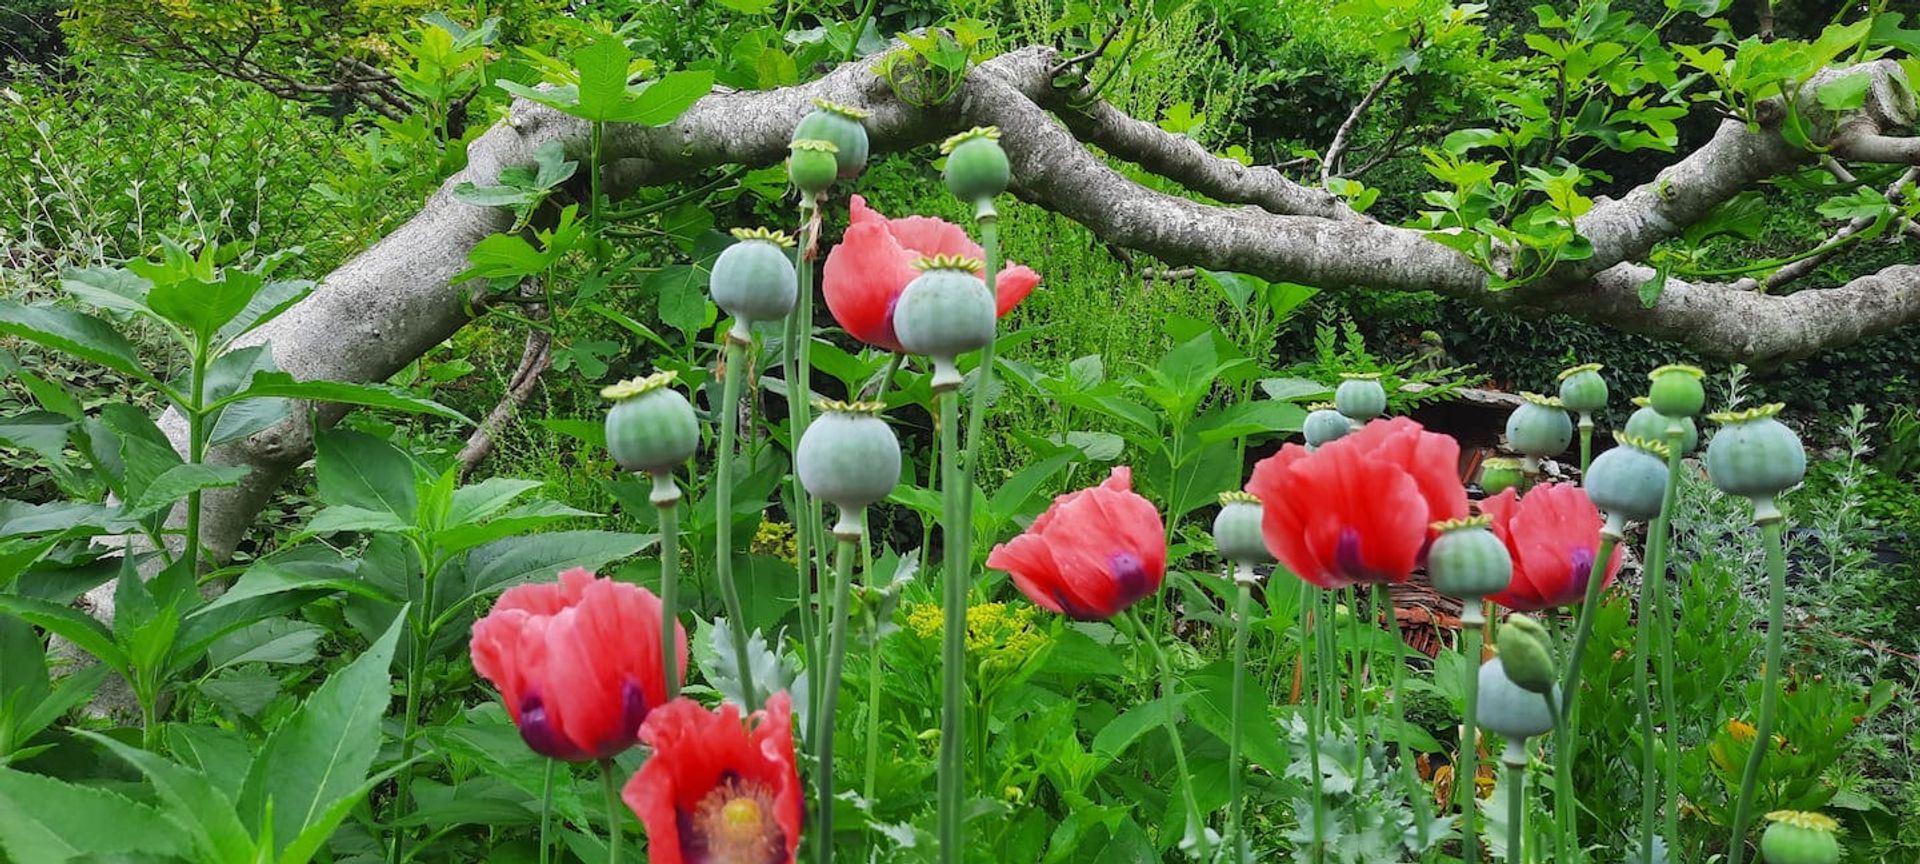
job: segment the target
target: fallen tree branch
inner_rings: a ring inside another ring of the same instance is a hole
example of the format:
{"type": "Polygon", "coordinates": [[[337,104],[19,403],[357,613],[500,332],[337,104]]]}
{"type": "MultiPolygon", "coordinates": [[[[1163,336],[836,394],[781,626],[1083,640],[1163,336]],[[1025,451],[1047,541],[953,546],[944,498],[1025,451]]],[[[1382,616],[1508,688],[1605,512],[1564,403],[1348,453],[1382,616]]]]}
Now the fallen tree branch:
{"type": "Polygon", "coordinates": [[[466,483],[480,463],[491,453],[501,432],[538,387],[542,375],[552,366],[551,335],[548,331],[536,328],[529,330],[521,359],[508,380],[505,391],[498,403],[472,434],[457,456],[460,466],[459,479],[466,483]]]}

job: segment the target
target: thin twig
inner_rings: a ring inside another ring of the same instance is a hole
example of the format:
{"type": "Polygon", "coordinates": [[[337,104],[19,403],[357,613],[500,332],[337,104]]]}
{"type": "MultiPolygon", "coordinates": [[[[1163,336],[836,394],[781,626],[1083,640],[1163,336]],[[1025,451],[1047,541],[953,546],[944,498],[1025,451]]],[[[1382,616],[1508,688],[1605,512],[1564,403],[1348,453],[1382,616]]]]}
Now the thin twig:
{"type": "MultiPolygon", "coordinates": [[[[1799,259],[1782,267],[1766,278],[1765,284],[1768,289],[1784,286],[1815,271],[1833,252],[1829,251],[1799,259]]],[[[1839,229],[1821,245],[1830,246],[1865,230],[1881,218],[1877,216],[1861,216],[1855,218],[1839,229]]],[[[1920,167],[1909,168],[1882,193],[1890,201],[1900,195],[1900,190],[1920,177],[1920,167]]]]}
{"type": "MultiPolygon", "coordinates": [[[[497,439],[518,410],[531,396],[543,375],[552,365],[551,332],[539,326],[529,329],[522,357],[509,379],[501,399],[470,436],[458,455],[460,482],[465,482],[495,446],[497,439]]],[[[535,318],[545,317],[545,306],[536,306],[529,310],[535,318]]],[[[540,293],[529,288],[523,290],[523,296],[540,293]]]]}
{"type": "Polygon", "coordinates": [[[1327,185],[1333,177],[1339,175],[1339,164],[1350,143],[1351,136],[1365,113],[1382,92],[1404,72],[1403,67],[1395,66],[1380,78],[1354,107],[1337,131],[1322,162],[1321,175],[1321,186],[1327,185]]]}

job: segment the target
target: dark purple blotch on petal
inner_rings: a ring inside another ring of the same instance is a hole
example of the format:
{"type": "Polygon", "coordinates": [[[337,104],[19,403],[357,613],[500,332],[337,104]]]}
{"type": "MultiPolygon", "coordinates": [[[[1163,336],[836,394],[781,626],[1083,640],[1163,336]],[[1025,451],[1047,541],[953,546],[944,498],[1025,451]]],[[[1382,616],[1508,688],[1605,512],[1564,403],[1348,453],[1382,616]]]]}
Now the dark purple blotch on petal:
{"type": "Polygon", "coordinates": [[[524,742],[534,751],[550,758],[568,761],[579,761],[587,757],[561,733],[553,719],[549,717],[542,699],[537,693],[530,692],[523,696],[520,707],[518,727],[524,742]]]}
{"type": "Polygon", "coordinates": [[[1577,587],[1580,594],[1584,596],[1587,587],[1591,580],[1592,572],[1597,557],[1594,550],[1586,547],[1574,547],[1569,552],[1569,559],[1572,572],[1572,583],[1577,587]]]}

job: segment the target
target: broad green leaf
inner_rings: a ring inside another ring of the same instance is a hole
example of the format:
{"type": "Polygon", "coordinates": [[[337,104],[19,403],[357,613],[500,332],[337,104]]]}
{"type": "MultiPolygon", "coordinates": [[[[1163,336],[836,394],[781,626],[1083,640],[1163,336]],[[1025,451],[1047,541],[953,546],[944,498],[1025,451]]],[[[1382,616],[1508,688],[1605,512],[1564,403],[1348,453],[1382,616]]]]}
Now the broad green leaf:
{"type": "Polygon", "coordinates": [[[50,862],[114,860],[131,855],[169,857],[184,855],[190,845],[180,826],[153,808],[97,786],[76,785],[47,776],[0,768],[0,846],[11,860],[22,862],[50,862]]]}
{"type": "Polygon", "coordinates": [[[380,721],[392,699],[389,669],[405,616],[345,669],[330,676],[293,715],[271,733],[252,765],[236,805],[242,820],[260,833],[290,841],[327,816],[336,804],[362,787],[381,745],[380,721]]]}
{"type": "Polygon", "coordinates": [[[74,420],[84,419],[83,407],[65,383],[50,381],[23,369],[4,370],[0,368],[0,373],[10,374],[29,392],[41,408],[74,420]]]}
{"type": "Polygon", "coordinates": [[[1872,73],[1867,70],[1860,70],[1829,81],[1820,86],[1817,94],[1820,104],[1829,111],[1842,112],[1858,109],[1864,105],[1867,92],[1874,79],[1872,73]]]}
{"type": "Polygon", "coordinates": [[[98,620],[74,608],[29,597],[0,593],[0,613],[12,616],[62,637],[88,653],[124,677],[128,674],[131,660],[114,638],[112,632],[98,620]]]}
{"type": "Polygon", "coordinates": [[[356,789],[340,797],[310,819],[303,830],[280,850],[278,864],[306,864],[313,859],[355,807],[368,798],[371,792],[403,770],[412,770],[414,763],[425,757],[421,754],[412,760],[392,766],[368,778],[356,789]]]}
{"type": "Polygon", "coordinates": [[[238,581],[218,598],[194,611],[189,617],[199,617],[241,602],[292,591],[340,591],[389,603],[395,600],[379,588],[351,576],[351,571],[325,566],[299,566],[310,562],[282,562],[266,560],[254,564],[243,573],[238,581]]]}
{"type": "Polygon", "coordinates": [[[408,455],[388,442],[366,434],[342,429],[330,429],[316,436],[315,467],[320,500],[332,506],[349,506],[390,513],[409,523],[415,518],[417,507],[414,463],[408,455]]]}
{"type": "Polygon", "coordinates": [[[270,281],[256,291],[243,309],[218,330],[215,342],[225,344],[272,321],[307,297],[316,288],[315,283],[305,280],[270,281]]]}
{"type": "Polygon", "coordinates": [[[1824,217],[1831,219],[1875,218],[1888,211],[1890,204],[1886,197],[1878,190],[1868,187],[1861,187],[1852,193],[1833,197],[1816,206],[1817,212],[1824,217]]]}
{"type": "MultiPolygon", "coordinates": [[[[228,351],[215,358],[208,368],[205,386],[205,397],[208,403],[219,403],[247,386],[258,373],[276,371],[270,345],[264,343],[228,351]]],[[[213,430],[209,437],[209,444],[214,445],[242,438],[272,426],[291,413],[291,401],[283,398],[259,398],[234,402],[211,412],[213,430]]]]}
{"type": "Polygon", "coordinates": [[[310,662],[317,654],[317,647],[329,631],[315,624],[283,618],[269,618],[239,629],[214,642],[208,653],[210,663],[217,668],[245,663],[296,664],[310,662]]]}
{"type": "Polygon", "coordinates": [[[208,489],[234,486],[251,470],[245,466],[237,466],[184,463],[168,468],[143,489],[137,499],[125,508],[125,514],[136,519],[161,511],[185,500],[191,493],[208,489]]]}
{"type": "Polygon", "coordinates": [[[0,335],[10,335],[94,363],[154,385],[161,383],[142,367],[131,343],[104,320],[69,310],[40,306],[26,306],[10,300],[0,300],[0,335]]]}
{"type": "Polygon", "coordinates": [[[628,95],[629,63],[633,56],[623,37],[609,34],[601,36],[590,43],[574,50],[569,57],[578,72],[577,104],[567,112],[590,121],[603,122],[618,119],[628,95]]]}
{"type": "Polygon", "coordinates": [[[150,313],[146,298],[152,284],[136,274],[121,268],[99,267],[70,268],[61,274],[61,288],[68,294],[93,307],[131,313],[150,313]]]}
{"type": "Polygon", "coordinates": [[[567,519],[597,517],[601,515],[548,500],[536,500],[514,508],[485,521],[462,523],[433,534],[430,541],[447,552],[455,552],[475,547],[507,537],[534,531],[567,519]]]}
{"type": "Polygon", "coordinates": [[[148,294],[147,302],[155,313],[192,333],[204,335],[210,338],[245,309],[264,281],[257,275],[237,270],[227,272],[221,280],[206,282],[190,279],[156,285],[148,294]]]}
{"type": "Polygon", "coordinates": [[[696,70],[669,73],[644,86],[635,98],[623,105],[614,119],[650,126],[658,126],[670,123],[712,90],[713,78],[711,71],[696,70]]]}
{"type": "Polygon", "coordinates": [[[445,519],[445,524],[452,526],[488,518],[508,506],[515,500],[543,485],[541,481],[520,478],[492,477],[475,484],[460,487],[454,491],[445,519]]]}
{"type": "Polygon", "coordinates": [[[384,509],[376,510],[348,505],[333,505],[318,512],[295,537],[294,541],[312,536],[324,536],[344,532],[400,532],[412,527],[412,523],[384,509]]]}
{"type": "Polygon", "coordinates": [[[1644,307],[1653,308],[1659,301],[1663,294],[1668,276],[1668,271],[1666,265],[1662,263],[1638,288],[1638,296],[1644,307]]]}
{"type": "MultiPolygon", "coordinates": [[[[464,762],[471,763],[486,775],[504,781],[536,801],[542,794],[542,773],[546,759],[530,750],[498,701],[494,700],[468,709],[450,722],[425,728],[422,733],[436,751],[443,751],[464,762]]],[[[554,816],[571,821],[585,821],[590,811],[577,791],[576,783],[554,783],[554,816]]]]}
{"type": "Polygon", "coordinates": [[[0,419],[0,445],[33,451],[50,460],[61,459],[69,432],[74,425],[73,421],[62,415],[46,411],[32,411],[0,419]]]}
{"type": "Polygon", "coordinates": [[[240,733],[210,724],[188,723],[170,723],[166,728],[167,751],[183,765],[208,777],[224,797],[231,798],[238,793],[253,757],[252,743],[240,733]]]}
{"type": "Polygon", "coordinates": [[[683,264],[673,264],[662,268],[648,279],[647,285],[657,292],[658,314],[662,322],[688,335],[698,332],[709,322],[706,289],[709,274],[704,268],[683,264]]]}
{"type": "MultiPolygon", "coordinates": [[[[104,665],[95,664],[71,672],[53,683],[52,689],[36,702],[23,706],[24,713],[14,718],[13,727],[9,732],[13,737],[15,744],[23,743],[60,720],[72,709],[91,698],[112,671],[104,665]]],[[[34,654],[35,662],[41,662],[39,658],[44,656],[37,649],[34,654]]]]}
{"type": "Polygon", "coordinates": [[[74,733],[94,741],[137,768],[146,776],[164,804],[164,812],[185,829],[195,851],[194,860],[210,862],[245,862],[253,860],[253,842],[235,814],[232,802],[223,795],[205,775],[103,734],[75,728],[74,733]]]}
{"type": "Polygon", "coordinates": [[[1096,735],[1091,748],[1095,755],[1108,762],[1118,758],[1143,735],[1163,725],[1174,723],[1183,704],[1195,694],[1189,691],[1183,691],[1135,706],[1107,723],[1096,735]]]}
{"type": "Polygon", "coordinates": [[[1293,378],[1267,378],[1260,381],[1260,388],[1273,400],[1302,401],[1330,398],[1334,388],[1323,383],[1307,379],[1293,378]]]}
{"type": "Polygon", "coordinates": [[[298,381],[286,372],[257,372],[248,387],[223,401],[267,397],[279,397],[346,404],[437,416],[472,426],[474,422],[461,413],[431,400],[419,397],[399,388],[373,384],[358,384],[329,381],[298,381]]]}
{"type": "Polygon", "coordinates": [[[612,561],[637,554],[655,542],[656,535],[584,530],[548,533],[502,540],[473,550],[468,561],[470,593],[476,595],[489,594],[517,584],[534,581],[552,581],[561,571],[577,567],[592,570],[612,561]]]}

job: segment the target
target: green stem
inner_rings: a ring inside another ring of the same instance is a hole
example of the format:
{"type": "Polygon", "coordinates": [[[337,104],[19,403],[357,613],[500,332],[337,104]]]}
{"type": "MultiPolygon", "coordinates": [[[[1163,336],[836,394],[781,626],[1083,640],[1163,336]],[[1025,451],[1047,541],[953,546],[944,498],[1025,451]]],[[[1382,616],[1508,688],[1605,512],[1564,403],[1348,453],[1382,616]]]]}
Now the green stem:
{"type": "Polygon", "coordinates": [[[1351,587],[1342,592],[1348,604],[1348,628],[1351,641],[1349,649],[1352,653],[1349,666],[1352,684],[1353,716],[1356,740],[1354,769],[1357,777],[1361,765],[1367,757],[1366,752],[1367,732],[1366,679],[1371,659],[1370,641],[1366,636],[1359,618],[1360,589],[1351,587]]]}
{"type": "Polygon", "coordinates": [[[1523,757],[1518,763],[1508,761],[1509,775],[1508,848],[1507,861],[1516,864],[1527,864],[1524,847],[1526,812],[1526,763],[1523,757]]]}
{"type": "Polygon", "coordinates": [[[1391,600],[1388,587],[1383,583],[1374,585],[1375,603],[1384,618],[1388,637],[1392,645],[1392,658],[1393,666],[1390,677],[1391,697],[1391,718],[1395,726],[1394,734],[1396,758],[1404,793],[1415,810],[1417,835],[1423,852],[1429,847],[1427,796],[1421,793],[1412,758],[1406,742],[1405,695],[1405,677],[1406,661],[1404,637],[1398,624],[1397,612],[1391,600]]]}
{"type": "Polygon", "coordinates": [[[1243,766],[1241,761],[1242,715],[1244,706],[1251,589],[1254,573],[1248,564],[1235,564],[1236,595],[1234,611],[1233,672],[1231,703],[1228,771],[1229,809],[1225,842],[1231,852],[1229,858],[1237,864],[1239,853],[1245,849],[1240,832],[1243,808],[1243,766]]]}
{"type": "Polygon", "coordinates": [[[670,701],[678,696],[680,687],[677,651],[677,600],[679,577],[679,543],[678,506],[681,495],[671,471],[654,475],[650,499],[658,511],[661,552],[661,647],[666,698],[670,701]]]}
{"type": "Polygon", "coordinates": [[[1461,649],[1466,659],[1464,689],[1465,703],[1460,733],[1460,742],[1454,777],[1455,793],[1460,802],[1462,823],[1463,859],[1466,864],[1479,864],[1479,837],[1476,826],[1477,810],[1477,775],[1478,771],[1477,734],[1478,671],[1482,652],[1485,600],[1468,597],[1468,611],[1476,613],[1472,617],[1481,621],[1468,621],[1468,615],[1462,614],[1463,629],[1461,649]]]}
{"type": "Polygon", "coordinates": [[[1311,842],[1309,860],[1315,864],[1321,864],[1324,857],[1323,821],[1324,799],[1322,784],[1320,741],[1322,704],[1327,690],[1324,680],[1328,668],[1322,648],[1326,626],[1323,605],[1323,593],[1310,583],[1301,580],[1302,623],[1310,632],[1303,634],[1299,662],[1309,667],[1305,676],[1311,683],[1305,698],[1307,705],[1307,746],[1312,777],[1308,784],[1312,809],[1311,842]]]}
{"type": "Polygon", "coordinates": [[[1679,715],[1674,681],[1675,661],[1674,633],[1675,623],[1670,605],[1667,555],[1671,545],[1670,516],[1673,510],[1680,482],[1684,428],[1678,423],[1670,420],[1665,434],[1669,449],[1669,483],[1661,514],[1654,528],[1654,546],[1646,572],[1653,577],[1657,627],[1655,634],[1659,639],[1659,678],[1665,758],[1665,792],[1664,829],[1670,859],[1679,860],[1676,850],[1679,842],[1679,762],[1678,737],[1679,715]]]}
{"type": "Polygon", "coordinates": [[[862,12],[857,20],[847,47],[842,58],[842,64],[850,62],[856,57],[859,43],[875,10],[878,0],[867,0],[862,12]]]}
{"type": "Polygon", "coordinates": [[[1581,412],[1578,427],[1580,447],[1580,475],[1583,482],[1592,458],[1592,442],[1594,431],[1594,423],[1589,413],[1581,412]]]}
{"type": "MultiPolygon", "coordinates": [[[[880,627],[877,621],[868,629],[867,642],[869,666],[866,712],[867,723],[863,796],[870,800],[874,798],[876,788],[881,734],[879,706],[881,699],[881,678],[883,667],[879,647],[880,627]]],[[[876,582],[871,546],[867,538],[862,536],[863,570],[868,592],[876,594],[885,588],[876,582]]]]}
{"type": "MultiPolygon", "coordinates": [[[[207,444],[205,389],[210,347],[206,338],[199,338],[196,343],[191,363],[188,402],[185,412],[189,442],[188,463],[197,465],[204,463],[207,444]]],[[[186,520],[183,550],[188,574],[197,580],[199,576],[200,547],[200,530],[202,518],[202,493],[197,490],[188,494],[186,504],[186,520]]]]}
{"type": "Polygon", "coordinates": [[[558,760],[547,758],[544,772],[542,803],[538,845],[540,864],[547,864],[550,858],[549,834],[551,819],[554,774],[558,760]]]}
{"type": "Polygon", "coordinates": [[[833,761],[834,720],[845,661],[853,561],[864,526],[864,513],[842,513],[841,526],[836,526],[836,550],[834,615],[826,675],[820,689],[823,703],[819,745],[819,774],[818,778],[820,834],[817,839],[818,861],[822,864],[831,863],[833,851],[833,812],[834,784],[833,761]],[[854,533],[842,533],[841,528],[854,525],[854,533]]]}
{"type": "Polygon", "coordinates": [[[614,773],[615,763],[610,759],[600,759],[600,765],[607,808],[609,847],[609,864],[619,864],[621,848],[620,810],[623,806],[619,794],[619,785],[614,773]]]}
{"type": "Polygon", "coordinates": [[[604,134],[604,122],[595,121],[590,124],[589,159],[589,182],[590,200],[588,210],[588,226],[590,230],[598,224],[601,214],[601,162],[604,134]]]}
{"type": "MultiPolygon", "coordinates": [[[[794,562],[802,644],[807,652],[809,666],[818,661],[818,647],[815,642],[812,560],[812,537],[807,516],[812,503],[797,471],[790,471],[791,510],[788,514],[794,534],[795,546],[794,562]]],[[[786,385],[789,420],[789,454],[796,452],[802,429],[803,414],[800,405],[809,401],[811,387],[799,374],[797,341],[801,338],[800,315],[797,311],[786,316],[782,341],[782,367],[786,385]]],[[[811,270],[803,258],[799,267],[800,297],[811,296],[811,270]]],[[[811,721],[802,745],[810,749],[814,745],[812,725],[811,721]]],[[[804,242],[805,219],[802,220],[802,238],[804,242]]]]}
{"type": "MultiPolygon", "coordinates": [[[[811,349],[814,320],[814,264],[824,194],[801,198],[798,234],[798,303],[789,320],[793,326],[794,357],[797,367],[789,381],[790,430],[795,447],[812,423],[811,386],[811,349]],[[797,383],[798,396],[792,392],[797,383]]],[[[802,577],[808,581],[804,599],[810,600],[816,573],[822,581],[830,571],[826,536],[821,504],[799,487],[796,474],[796,504],[800,512],[795,514],[797,566],[812,572],[802,577]]],[[[811,630],[815,641],[810,643],[811,659],[826,656],[830,610],[825,602],[812,610],[802,607],[802,617],[811,612],[816,618],[802,628],[811,630]]]]}
{"type": "Polygon", "coordinates": [[[1662,799],[1658,786],[1664,782],[1667,823],[1665,838],[1670,848],[1677,842],[1677,792],[1676,713],[1673,698],[1670,619],[1666,610],[1666,589],[1672,518],[1681,477],[1683,426],[1669,418],[1665,433],[1669,447],[1668,476],[1660,512],[1650,527],[1646,565],[1643,569],[1640,602],[1640,626],[1636,628],[1635,644],[1636,684],[1642,695],[1642,817],[1640,861],[1651,862],[1654,808],[1662,799]],[[1649,642],[1656,637],[1660,638],[1659,701],[1670,770],[1662,777],[1657,765],[1654,738],[1659,735],[1648,690],[1647,670],[1649,642]]]}
{"type": "MultiPolygon", "coordinates": [[[[1195,858],[1203,863],[1211,860],[1204,817],[1199,807],[1191,786],[1192,773],[1189,768],[1183,741],[1180,735],[1174,712],[1168,712],[1162,724],[1174,754],[1177,774],[1176,782],[1181,791],[1188,818],[1188,825],[1197,845],[1195,858]]],[[[1122,613],[1118,620],[1128,621],[1137,644],[1144,645],[1151,653],[1159,673],[1162,697],[1171,700],[1175,692],[1175,681],[1170,664],[1158,642],[1130,610],[1122,613]]]]}
{"type": "Polygon", "coordinates": [[[739,405],[746,345],[730,333],[725,338],[725,368],[721,403],[717,406],[721,426],[719,452],[716,460],[714,497],[716,513],[716,574],[724,605],[731,624],[730,631],[739,671],[742,698],[746,700],[745,711],[752,712],[759,704],[749,654],[747,624],[733,575],[732,560],[732,492],[739,405]]]}
{"type": "Polygon", "coordinates": [[[964,519],[966,507],[957,447],[959,406],[957,389],[947,388],[938,393],[943,540],[943,608],[944,614],[942,664],[943,693],[939,777],[939,814],[940,860],[945,864],[958,864],[962,857],[964,839],[961,821],[964,795],[964,711],[965,639],[970,527],[964,519]]]}
{"type": "Polygon", "coordinates": [[[1729,864],[1740,864],[1744,860],[1747,828],[1752,815],[1760,770],[1771,744],[1778,699],[1780,674],[1784,642],[1785,569],[1782,518],[1775,512],[1758,518],[1766,547],[1766,564],[1769,580],[1768,629],[1761,706],[1752,747],[1743,770],[1741,785],[1734,812],[1729,852],[1729,864]]]}
{"type": "Polygon", "coordinates": [[[1617,529],[1603,528],[1600,546],[1590,573],[1562,683],[1561,712],[1566,722],[1556,725],[1556,730],[1565,729],[1557,738],[1555,753],[1555,804],[1563,846],[1557,848],[1561,858],[1566,858],[1570,850],[1578,847],[1577,816],[1573,799],[1573,764],[1578,742],[1578,702],[1584,655],[1590,640],[1604,585],[1607,566],[1620,539],[1617,529]]]}
{"type": "MultiPolygon", "coordinates": [[[[982,350],[971,391],[964,452],[965,488],[971,491],[978,475],[977,464],[978,445],[983,435],[984,419],[988,406],[989,391],[994,373],[996,340],[989,340],[982,350]]],[[[997,216],[989,199],[983,199],[978,206],[978,217],[985,256],[984,280],[989,292],[993,293],[1000,262],[997,216]]]]}

